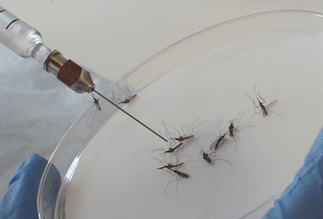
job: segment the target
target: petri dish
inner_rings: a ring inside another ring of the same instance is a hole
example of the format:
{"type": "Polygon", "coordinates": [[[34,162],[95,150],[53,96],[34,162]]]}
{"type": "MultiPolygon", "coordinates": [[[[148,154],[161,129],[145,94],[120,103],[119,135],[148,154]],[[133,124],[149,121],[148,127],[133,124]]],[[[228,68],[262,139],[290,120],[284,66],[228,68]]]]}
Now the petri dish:
{"type": "Polygon", "coordinates": [[[42,177],[37,200],[40,218],[178,218],[259,218],[272,206],[274,200],[293,179],[294,175],[302,165],[305,157],[322,125],[321,104],[317,102],[323,90],[320,84],[321,79],[323,38],[323,21],[322,14],[310,11],[285,10],[257,13],[220,23],[185,38],[159,52],[130,71],[113,86],[108,87],[105,94],[119,103],[132,94],[138,94],[131,102],[121,107],[168,139],[171,144],[165,142],[101,99],[102,111],[93,113],[94,107],[88,110],[71,128],[53,154],[42,177]],[[237,128],[234,138],[227,135],[217,150],[211,165],[202,159],[201,148],[208,152],[209,146],[228,130],[231,120],[237,128]],[[194,138],[184,142],[179,151],[164,156],[162,152],[178,144],[170,139],[177,136],[194,134],[194,138]],[[170,162],[184,162],[178,171],[189,174],[189,179],[172,171],[156,170],[170,162]],[[54,180],[50,173],[54,165],[58,169],[61,180],[54,180]],[[263,116],[257,98],[268,108],[268,116],[263,116]]]}

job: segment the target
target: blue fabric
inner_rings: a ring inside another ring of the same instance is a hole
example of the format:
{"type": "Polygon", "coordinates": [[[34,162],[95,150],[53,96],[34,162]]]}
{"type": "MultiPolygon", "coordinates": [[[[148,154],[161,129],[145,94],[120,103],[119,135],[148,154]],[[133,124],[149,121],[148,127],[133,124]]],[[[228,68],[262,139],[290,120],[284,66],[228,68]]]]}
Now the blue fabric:
{"type": "MultiPolygon", "coordinates": [[[[38,155],[34,154],[27,159],[23,162],[17,170],[15,174],[10,181],[8,188],[1,201],[0,202],[0,219],[38,219],[37,207],[36,203],[37,197],[37,193],[40,180],[45,167],[48,161],[44,158],[38,155]]],[[[56,168],[53,168],[52,171],[54,175],[60,175],[56,168]]]]}
{"type": "Polygon", "coordinates": [[[303,167],[297,173],[293,181],[285,190],[279,199],[275,201],[275,206],[267,212],[263,219],[319,219],[323,218],[323,127],[305,159],[303,167]]]}

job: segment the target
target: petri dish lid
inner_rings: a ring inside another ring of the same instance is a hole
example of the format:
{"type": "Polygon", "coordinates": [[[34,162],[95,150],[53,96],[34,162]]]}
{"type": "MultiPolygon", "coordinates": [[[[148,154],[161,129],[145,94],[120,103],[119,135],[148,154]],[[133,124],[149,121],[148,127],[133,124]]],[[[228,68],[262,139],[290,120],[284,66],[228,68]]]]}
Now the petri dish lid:
{"type": "MultiPolygon", "coordinates": [[[[140,185],[145,184],[147,182],[143,179],[156,177],[154,190],[148,190],[160,198],[158,201],[166,203],[165,206],[157,205],[149,209],[136,207],[144,215],[154,214],[156,218],[177,216],[194,217],[218,215],[220,218],[244,217],[259,218],[273,205],[273,197],[276,198],[294,177],[321,126],[319,111],[308,114],[309,107],[317,104],[314,96],[308,98],[308,93],[299,88],[309,89],[308,92],[321,93],[317,80],[320,76],[319,69],[322,69],[319,53],[315,48],[321,48],[323,21],[321,13],[296,10],[271,11],[248,15],[217,24],[180,40],[151,57],[126,74],[118,81],[118,84],[107,88],[105,95],[109,96],[112,94],[121,99],[134,91],[139,95],[133,105],[125,105],[124,108],[153,124],[152,126],[170,138],[179,131],[188,134],[189,128],[195,120],[208,121],[193,128],[196,137],[187,151],[183,149],[182,155],[193,157],[193,151],[201,152],[196,142],[206,149],[216,137],[224,133],[228,122],[243,112],[243,119],[238,121],[247,126],[253,126],[238,134],[237,138],[229,140],[229,146],[217,153],[232,164],[232,167],[225,162],[215,166],[206,166],[198,155],[185,161],[189,161],[185,171],[191,171],[192,181],[178,180],[169,174],[157,172],[156,170],[160,163],[150,157],[164,159],[157,154],[151,154],[150,151],[159,149],[157,146],[149,146],[150,141],[140,137],[137,139],[147,144],[140,149],[145,149],[144,155],[127,152],[124,147],[120,147],[124,160],[133,160],[127,164],[127,168],[133,167],[135,171],[130,172],[138,174],[129,179],[139,178],[146,182],[145,183],[134,183],[137,186],[131,189],[142,191],[140,185]],[[276,97],[278,101],[268,118],[253,114],[260,111],[256,101],[256,94],[270,96],[274,101],[276,97]],[[160,91],[168,82],[169,85],[162,97],[157,93],[152,97],[147,94],[154,90],[160,91]],[[133,161],[134,156],[146,156],[146,168],[142,167],[144,161],[133,161]],[[207,79],[211,74],[220,80],[198,82],[198,79],[207,79]],[[275,172],[276,160],[282,161],[284,168],[275,172]],[[202,210],[195,210],[192,197],[199,198],[197,207],[202,210]],[[150,115],[146,113],[158,107],[160,114],[150,115]],[[201,73],[197,75],[187,69],[194,67],[201,73]],[[226,181],[216,181],[215,172],[226,181]],[[161,98],[167,107],[158,106],[161,98]],[[216,210],[214,206],[222,206],[223,203],[227,207],[216,210]],[[215,192],[221,192],[222,198],[217,198],[215,192]],[[252,173],[265,172],[252,178],[252,173]],[[227,188],[225,182],[229,182],[233,189],[227,188]],[[294,146],[281,149],[287,144],[294,144],[294,146]],[[209,110],[214,108],[216,115],[212,115],[209,110]],[[241,200],[249,199],[241,207],[241,200]],[[244,93],[254,98],[255,104],[244,93]],[[186,77],[196,81],[185,82],[186,77]],[[201,180],[193,179],[194,173],[201,180]],[[309,71],[308,76],[301,73],[304,71],[309,71]],[[191,211],[183,212],[183,206],[191,211]],[[270,180],[271,188],[265,187],[270,180]],[[289,141],[293,133],[296,137],[289,141]],[[226,71],[213,71],[218,68],[226,71]],[[282,127],[286,133],[279,132],[282,127]],[[236,170],[242,168],[239,175],[236,170]],[[167,121],[164,127],[162,120],[167,121]],[[313,129],[306,128],[309,124],[313,129]],[[165,126],[170,130],[165,132],[165,126]],[[285,44],[287,51],[283,51],[285,44]],[[215,65],[209,58],[213,58],[215,65]],[[204,92],[203,99],[200,92],[204,92]],[[151,175],[147,175],[147,169],[151,175]]],[[[81,172],[75,180],[80,168],[82,169],[92,161],[87,154],[105,147],[104,151],[113,153],[117,140],[95,147],[92,144],[102,142],[102,131],[110,130],[110,136],[119,113],[110,104],[101,101],[102,112],[93,112],[95,108],[90,109],[72,127],[55,150],[45,170],[39,188],[37,199],[39,218],[70,218],[69,214],[74,204],[77,206],[76,199],[72,197],[77,191],[74,186],[88,186],[78,179],[83,179],[81,172]],[[49,171],[54,165],[59,170],[60,176],[54,180],[49,171]]],[[[116,173],[112,171],[118,164],[110,165],[107,162],[106,175],[111,177],[116,173]]],[[[147,205],[156,201],[144,192],[143,199],[147,205]]],[[[111,189],[118,184],[124,188],[129,188],[125,181],[111,183],[111,189]]],[[[123,198],[132,200],[140,195],[129,193],[123,198]]],[[[128,125],[129,120],[120,120],[119,129],[128,125]]],[[[113,158],[103,153],[98,162],[113,158]]],[[[130,208],[118,199],[119,208],[130,208]]],[[[145,131],[133,129],[134,136],[145,131]]],[[[100,180],[91,176],[88,183],[100,180]]],[[[108,188],[97,186],[99,193],[108,188]]],[[[114,200],[106,196],[106,202],[113,203],[114,200]]],[[[97,165],[99,172],[106,173],[97,165]]],[[[90,171],[95,172],[95,164],[90,171]]],[[[127,210],[124,216],[129,216],[127,210]]]]}

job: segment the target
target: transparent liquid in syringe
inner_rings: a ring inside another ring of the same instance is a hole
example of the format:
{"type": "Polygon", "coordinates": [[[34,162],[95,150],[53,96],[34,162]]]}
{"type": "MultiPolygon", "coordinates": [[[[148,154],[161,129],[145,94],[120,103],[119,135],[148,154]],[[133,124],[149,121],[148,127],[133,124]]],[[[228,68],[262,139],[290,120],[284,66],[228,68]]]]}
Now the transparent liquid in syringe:
{"type": "Polygon", "coordinates": [[[5,9],[0,5],[0,41],[14,52],[20,56],[26,58],[32,57],[38,61],[43,64],[51,52],[51,50],[43,44],[40,32],[35,29],[5,9]]]}

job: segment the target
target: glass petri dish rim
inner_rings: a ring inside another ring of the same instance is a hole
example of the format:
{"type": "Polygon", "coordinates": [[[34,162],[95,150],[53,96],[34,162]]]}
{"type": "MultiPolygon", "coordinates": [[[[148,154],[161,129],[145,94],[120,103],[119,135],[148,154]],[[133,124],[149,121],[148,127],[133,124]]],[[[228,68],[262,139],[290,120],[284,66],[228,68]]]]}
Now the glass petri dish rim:
{"type": "MultiPolygon", "coordinates": [[[[228,20],[211,26],[188,36],[172,44],[144,61],[127,73],[117,82],[125,84],[125,78],[130,81],[136,78],[146,78],[144,83],[142,89],[160,77],[181,64],[205,52],[223,44],[247,37],[270,32],[298,30],[310,30],[323,32],[323,14],[314,11],[298,10],[275,10],[256,13],[228,20]],[[155,74],[149,74],[153,70],[155,74]],[[283,20],[285,22],[278,22],[283,20]]],[[[93,108],[90,108],[73,124],[57,146],[48,162],[41,179],[37,197],[37,206],[39,218],[65,218],[65,211],[64,206],[68,185],[71,179],[79,161],[87,145],[104,124],[112,117],[117,110],[110,107],[105,112],[100,113],[101,119],[94,129],[89,130],[79,141],[77,147],[71,147],[72,141],[80,135],[80,131],[84,131],[80,126],[88,126],[86,119],[91,112],[93,108]],[[58,194],[54,194],[54,199],[49,202],[48,200],[53,198],[48,196],[46,189],[51,188],[58,185],[49,185],[48,176],[49,170],[53,165],[56,166],[63,180],[60,186],[58,194]]],[[[115,86],[109,86],[104,93],[105,95],[109,94],[114,90],[115,86]]],[[[249,216],[251,216],[256,211],[263,210],[261,207],[254,210],[249,216]]]]}

